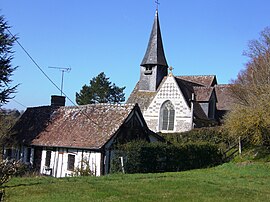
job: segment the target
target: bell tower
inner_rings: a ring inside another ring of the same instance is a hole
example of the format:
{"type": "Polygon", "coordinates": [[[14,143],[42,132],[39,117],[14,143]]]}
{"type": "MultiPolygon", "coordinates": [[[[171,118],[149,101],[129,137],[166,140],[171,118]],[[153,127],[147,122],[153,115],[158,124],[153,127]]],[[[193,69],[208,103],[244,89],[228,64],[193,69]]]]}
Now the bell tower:
{"type": "Polygon", "coordinates": [[[165,76],[167,76],[168,72],[168,66],[164,52],[162,40],[160,28],[158,14],[158,10],[156,10],[154,21],[151,33],[146,52],[140,66],[140,73],[139,90],[142,91],[152,91],[150,92],[156,91],[160,83],[165,76]]]}

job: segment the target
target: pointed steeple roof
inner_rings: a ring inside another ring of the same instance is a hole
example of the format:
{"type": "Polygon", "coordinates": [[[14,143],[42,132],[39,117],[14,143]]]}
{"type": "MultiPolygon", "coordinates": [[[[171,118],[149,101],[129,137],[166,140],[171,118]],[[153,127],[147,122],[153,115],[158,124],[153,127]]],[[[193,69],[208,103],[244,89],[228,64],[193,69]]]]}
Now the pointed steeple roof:
{"type": "Polygon", "coordinates": [[[145,55],[142,61],[141,66],[154,65],[159,65],[163,66],[168,67],[164,51],[163,46],[160,28],[158,14],[158,10],[156,10],[155,17],[148,45],[145,55]]]}

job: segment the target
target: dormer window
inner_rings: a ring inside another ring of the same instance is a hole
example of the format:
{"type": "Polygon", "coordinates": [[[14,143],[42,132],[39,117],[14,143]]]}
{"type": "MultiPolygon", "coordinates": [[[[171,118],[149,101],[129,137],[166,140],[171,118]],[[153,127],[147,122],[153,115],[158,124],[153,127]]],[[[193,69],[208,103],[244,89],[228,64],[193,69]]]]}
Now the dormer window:
{"type": "Polygon", "coordinates": [[[150,66],[146,67],[145,66],[145,70],[144,74],[147,75],[151,75],[152,73],[152,67],[150,66]]]}

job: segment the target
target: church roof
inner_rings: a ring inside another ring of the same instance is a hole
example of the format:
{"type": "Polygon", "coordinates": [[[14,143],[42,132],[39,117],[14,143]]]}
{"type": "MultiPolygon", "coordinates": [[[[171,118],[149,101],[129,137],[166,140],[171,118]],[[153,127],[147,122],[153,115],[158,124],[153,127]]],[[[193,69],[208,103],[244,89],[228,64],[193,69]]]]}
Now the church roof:
{"type": "Polygon", "coordinates": [[[215,90],[217,98],[217,110],[222,110],[229,111],[231,109],[233,102],[234,102],[229,90],[231,84],[222,84],[218,85],[215,85],[215,90]]]}
{"type": "Polygon", "coordinates": [[[158,11],[156,11],[155,17],[151,33],[147,48],[145,55],[141,63],[141,66],[152,65],[159,65],[163,66],[168,67],[163,47],[161,32],[160,28],[158,15],[158,11]]]}
{"type": "Polygon", "coordinates": [[[28,108],[13,128],[11,139],[18,143],[29,145],[57,147],[79,148],[96,149],[100,149],[116,132],[124,122],[133,110],[139,110],[138,106],[134,104],[132,105],[120,105],[98,104],[96,105],[86,105],[75,107],[60,107],[56,108],[52,106],[28,108]]]}
{"type": "Polygon", "coordinates": [[[194,88],[194,92],[196,96],[196,101],[200,102],[209,101],[214,89],[214,87],[209,87],[199,86],[195,86],[194,88]]]}
{"type": "Polygon", "coordinates": [[[139,88],[139,82],[138,82],[135,87],[131,94],[130,95],[126,103],[129,104],[138,103],[138,104],[142,111],[146,109],[147,109],[151,102],[154,98],[158,91],[153,92],[147,91],[140,91],[139,88]]]}
{"type": "Polygon", "coordinates": [[[213,86],[217,84],[216,76],[214,75],[194,75],[192,76],[178,76],[176,77],[193,83],[195,84],[193,85],[209,86],[213,86]]]}

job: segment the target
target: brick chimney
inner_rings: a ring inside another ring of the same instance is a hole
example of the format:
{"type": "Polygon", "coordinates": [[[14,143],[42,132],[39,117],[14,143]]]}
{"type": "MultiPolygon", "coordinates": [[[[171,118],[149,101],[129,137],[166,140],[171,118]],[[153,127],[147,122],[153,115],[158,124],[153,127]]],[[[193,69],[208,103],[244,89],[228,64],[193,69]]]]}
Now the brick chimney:
{"type": "Polygon", "coordinates": [[[65,96],[53,95],[51,97],[51,106],[65,106],[65,96]]]}

